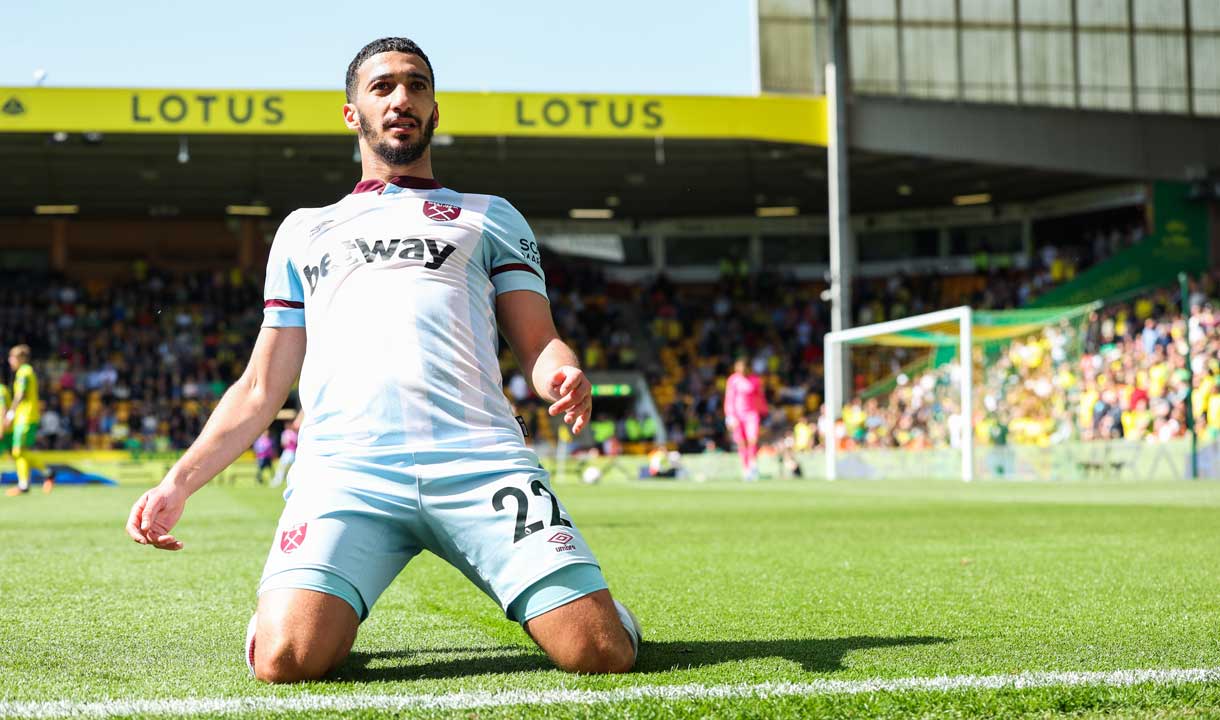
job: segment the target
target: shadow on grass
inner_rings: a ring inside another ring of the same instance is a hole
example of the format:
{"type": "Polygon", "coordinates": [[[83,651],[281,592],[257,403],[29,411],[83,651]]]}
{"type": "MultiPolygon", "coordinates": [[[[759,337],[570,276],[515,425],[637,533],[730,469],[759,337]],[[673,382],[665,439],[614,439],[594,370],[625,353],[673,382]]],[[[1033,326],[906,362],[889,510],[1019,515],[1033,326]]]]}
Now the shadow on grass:
{"type": "MultiPolygon", "coordinates": [[[[634,673],[638,674],[708,666],[730,662],[776,657],[799,663],[805,672],[824,673],[844,669],[843,658],[850,651],[878,648],[946,643],[952,639],[924,636],[882,637],[855,636],[846,638],[736,641],[644,642],[634,673]]],[[[495,648],[447,648],[412,651],[353,652],[346,663],[331,678],[338,681],[396,681],[463,677],[490,674],[548,671],[555,668],[540,650],[522,647],[495,648]]]]}

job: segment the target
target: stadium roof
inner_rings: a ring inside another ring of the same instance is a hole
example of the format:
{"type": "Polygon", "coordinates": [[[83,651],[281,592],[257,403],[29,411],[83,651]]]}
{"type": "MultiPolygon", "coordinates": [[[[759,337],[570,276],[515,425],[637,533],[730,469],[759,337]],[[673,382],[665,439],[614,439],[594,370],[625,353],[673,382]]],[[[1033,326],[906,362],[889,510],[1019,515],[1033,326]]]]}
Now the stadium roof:
{"type": "MultiPolygon", "coordinates": [[[[531,218],[565,218],[573,208],[610,208],[618,218],[655,219],[697,216],[753,215],[759,206],[796,206],[802,215],[826,213],[825,100],[811,97],[712,97],[449,93],[440,96],[441,126],[435,139],[434,164],[439,180],[458,190],[506,195],[531,218]]],[[[217,216],[229,205],[265,204],[277,216],[298,207],[326,205],[351,190],[359,175],[354,139],[339,120],[342,93],[245,91],[0,88],[0,215],[30,215],[35,205],[79,205],[82,215],[137,216],[217,216]]],[[[853,212],[869,212],[949,206],[955,196],[989,192],[998,202],[1024,202],[1098,185],[1096,176],[856,151],[851,154],[853,212]]]]}

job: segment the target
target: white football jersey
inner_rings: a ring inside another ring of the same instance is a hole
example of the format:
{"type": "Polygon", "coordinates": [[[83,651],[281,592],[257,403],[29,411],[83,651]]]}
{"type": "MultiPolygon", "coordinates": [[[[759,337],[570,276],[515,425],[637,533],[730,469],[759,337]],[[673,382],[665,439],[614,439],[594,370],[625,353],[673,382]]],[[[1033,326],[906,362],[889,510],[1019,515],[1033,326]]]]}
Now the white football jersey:
{"type": "Polygon", "coordinates": [[[306,327],[308,345],[298,388],[306,421],[300,431],[300,456],[319,455],[372,464],[461,465],[461,472],[492,472],[497,461],[509,459],[537,466],[537,457],[525,446],[521,429],[502,390],[495,309],[497,294],[526,289],[547,297],[538,246],[523,216],[500,197],[454,192],[431,180],[403,177],[388,184],[363,180],[352,194],[325,208],[296,210],[284,220],[271,247],[265,290],[264,327],[306,327]]]}

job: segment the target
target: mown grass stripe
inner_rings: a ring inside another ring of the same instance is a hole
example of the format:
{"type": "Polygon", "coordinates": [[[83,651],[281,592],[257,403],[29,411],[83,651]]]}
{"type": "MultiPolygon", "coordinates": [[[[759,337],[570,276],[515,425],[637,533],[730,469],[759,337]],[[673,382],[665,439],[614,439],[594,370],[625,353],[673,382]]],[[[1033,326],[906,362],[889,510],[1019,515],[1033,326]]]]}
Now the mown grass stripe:
{"type": "Polygon", "coordinates": [[[106,717],[137,715],[214,715],[258,712],[456,710],[510,706],[568,704],[607,704],[643,700],[673,701],[692,700],[722,700],[792,696],[850,695],[872,693],[941,692],[1090,686],[1121,687],[1142,684],[1178,684],[1220,682],[1220,668],[1144,669],[1101,672],[1033,672],[1007,675],[922,677],[864,680],[817,680],[805,683],[773,683],[712,685],[650,685],[608,690],[518,690],[499,692],[464,692],[436,695],[328,695],[306,694],[288,697],[263,696],[134,700],[22,702],[0,701],[0,716],[16,718],[106,717]]]}

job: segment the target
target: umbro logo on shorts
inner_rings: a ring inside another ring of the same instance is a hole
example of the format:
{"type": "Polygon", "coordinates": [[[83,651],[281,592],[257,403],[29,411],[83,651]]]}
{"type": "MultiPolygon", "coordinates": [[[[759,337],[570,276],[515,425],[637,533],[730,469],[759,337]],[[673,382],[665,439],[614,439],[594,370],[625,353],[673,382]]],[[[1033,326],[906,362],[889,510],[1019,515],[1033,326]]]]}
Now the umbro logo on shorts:
{"type": "Polygon", "coordinates": [[[307,523],[298,523],[282,533],[280,541],[280,548],[283,553],[290,553],[299,548],[305,540],[307,528],[307,523]]]}
{"type": "Polygon", "coordinates": [[[561,531],[553,535],[547,542],[559,545],[555,549],[556,552],[569,552],[575,550],[575,546],[569,543],[575,538],[569,533],[561,531]]]}
{"type": "Polygon", "coordinates": [[[457,206],[429,201],[425,201],[423,205],[423,214],[428,218],[435,221],[442,222],[450,221],[455,219],[461,214],[461,208],[457,206]]]}

